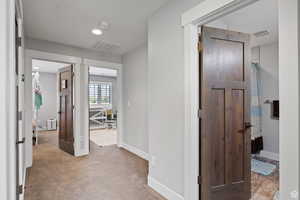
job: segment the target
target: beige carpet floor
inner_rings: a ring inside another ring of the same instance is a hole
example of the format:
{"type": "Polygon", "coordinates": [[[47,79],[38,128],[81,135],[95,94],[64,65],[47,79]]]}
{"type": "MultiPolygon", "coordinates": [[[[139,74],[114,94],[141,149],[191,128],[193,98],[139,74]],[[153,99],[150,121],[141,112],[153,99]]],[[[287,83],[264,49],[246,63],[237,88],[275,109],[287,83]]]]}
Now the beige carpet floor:
{"type": "MultiPolygon", "coordinates": [[[[148,165],[146,161],[134,155],[123,149],[117,148],[116,145],[100,147],[91,141],[91,154],[87,156],[76,158],[62,151],[58,147],[58,136],[55,130],[51,132],[41,132],[39,135],[39,145],[33,147],[33,166],[28,172],[25,193],[25,200],[164,200],[161,196],[147,186],[147,181],[148,165]]],[[[261,158],[262,160],[277,165],[275,172],[268,176],[263,176],[252,172],[252,200],[272,200],[274,195],[279,188],[279,162],[261,158]]]]}
{"type": "Polygon", "coordinates": [[[25,200],[163,200],[163,198],[147,186],[147,181],[148,165],[146,161],[123,149],[121,149],[114,145],[101,148],[91,141],[91,152],[89,156],[77,158],[66,153],[60,150],[57,145],[57,136],[56,132],[49,132],[39,134],[39,145],[33,147],[33,167],[28,171],[25,192],[25,200]]]}
{"type": "Polygon", "coordinates": [[[108,146],[117,144],[117,129],[91,129],[90,132],[90,140],[99,146],[108,146]]]}

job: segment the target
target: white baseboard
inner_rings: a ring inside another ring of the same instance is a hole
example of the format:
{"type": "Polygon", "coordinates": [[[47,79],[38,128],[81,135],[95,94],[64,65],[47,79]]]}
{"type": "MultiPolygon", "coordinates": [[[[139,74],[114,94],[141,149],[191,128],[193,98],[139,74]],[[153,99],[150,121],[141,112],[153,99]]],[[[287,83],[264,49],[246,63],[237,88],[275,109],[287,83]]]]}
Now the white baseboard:
{"type": "Polygon", "coordinates": [[[75,149],[74,156],[76,157],[80,157],[84,156],[89,155],[90,152],[89,149],[85,149],[85,150],[76,151],[75,149]]]}
{"type": "Polygon", "coordinates": [[[134,154],[148,161],[149,161],[149,154],[133,146],[123,143],[119,146],[134,154]]]}
{"type": "Polygon", "coordinates": [[[166,186],[162,184],[153,178],[149,176],[148,177],[148,186],[150,187],[164,197],[169,200],[184,200],[184,197],[172,190],[166,186]]]}
{"type": "Polygon", "coordinates": [[[259,155],[262,157],[263,157],[273,160],[279,161],[279,154],[267,151],[263,151],[265,150],[261,151],[259,155]]]}

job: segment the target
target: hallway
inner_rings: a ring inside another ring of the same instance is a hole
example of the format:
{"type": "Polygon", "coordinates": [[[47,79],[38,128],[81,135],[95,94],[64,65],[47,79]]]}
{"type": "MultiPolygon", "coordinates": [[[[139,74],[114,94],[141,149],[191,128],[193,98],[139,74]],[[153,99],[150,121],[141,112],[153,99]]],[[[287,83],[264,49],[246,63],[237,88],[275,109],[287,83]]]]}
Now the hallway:
{"type": "Polygon", "coordinates": [[[33,154],[34,163],[32,168],[28,172],[28,177],[26,187],[25,200],[95,200],[99,199],[104,200],[164,200],[158,194],[150,189],[147,185],[147,162],[128,152],[115,146],[101,147],[97,147],[93,142],[91,145],[91,152],[89,156],[76,158],[58,149],[57,144],[57,134],[54,132],[46,132],[39,135],[39,145],[34,147],[33,154]]]}

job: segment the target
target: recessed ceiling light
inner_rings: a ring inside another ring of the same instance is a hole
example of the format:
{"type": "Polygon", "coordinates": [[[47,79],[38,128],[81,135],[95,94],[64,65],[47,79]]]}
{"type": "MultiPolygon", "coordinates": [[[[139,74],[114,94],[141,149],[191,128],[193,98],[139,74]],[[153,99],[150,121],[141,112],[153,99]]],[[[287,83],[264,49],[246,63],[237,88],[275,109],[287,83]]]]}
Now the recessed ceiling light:
{"type": "Polygon", "coordinates": [[[93,28],[95,29],[92,29],[92,33],[95,35],[102,35],[102,33],[103,33],[101,29],[97,28],[93,28]]]}

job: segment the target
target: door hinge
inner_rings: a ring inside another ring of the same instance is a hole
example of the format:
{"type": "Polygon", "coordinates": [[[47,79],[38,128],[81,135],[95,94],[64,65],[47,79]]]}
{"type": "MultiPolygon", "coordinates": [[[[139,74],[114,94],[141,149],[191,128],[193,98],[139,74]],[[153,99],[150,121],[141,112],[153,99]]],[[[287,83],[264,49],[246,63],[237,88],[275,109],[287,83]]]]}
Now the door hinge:
{"type": "Polygon", "coordinates": [[[202,52],[203,48],[201,41],[198,41],[198,51],[201,52],[202,52]]]}
{"type": "Polygon", "coordinates": [[[25,74],[22,74],[21,79],[22,82],[26,81],[25,80],[25,74]]]}
{"type": "Polygon", "coordinates": [[[72,77],[75,77],[75,72],[72,72],[72,77]]]}
{"type": "Polygon", "coordinates": [[[22,45],[22,38],[21,37],[17,37],[16,41],[16,45],[19,47],[23,46],[22,45]]]}
{"type": "Polygon", "coordinates": [[[198,109],[198,118],[201,118],[202,117],[202,113],[201,109],[198,109]]]}
{"type": "Polygon", "coordinates": [[[17,145],[20,144],[24,144],[26,139],[25,138],[24,136],[21,141],[17,141],[16,143],[17,145]]]}
{"type": "Polygon", "coordinates": [[[16,83],[16,86],[20,85],[19,84],[19,78],[17,74],[16,75],[16,79],[15,77],[16,81],[15,79],[16,83]]]}
{"type": "Polygon", "coordinates": [[[202,177],[200,176],[198,176],[198,181],[197,179],[198,185],[200,185],[202,184],[202,177]]]}
{"type": "Polygon", "coordinates": [[[24,112],[20,111],[18,113],[18,120],[21,121],[22,119],[22,113],[24,112]]]}
{"type": "Polygon", "coordinates": [[[18,187],[17,185],[17,194],[23,194],[23,185],[19,185],[18,187]]]}

